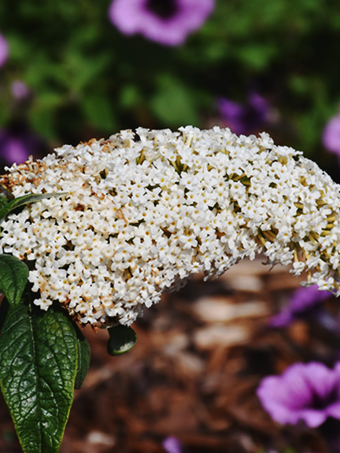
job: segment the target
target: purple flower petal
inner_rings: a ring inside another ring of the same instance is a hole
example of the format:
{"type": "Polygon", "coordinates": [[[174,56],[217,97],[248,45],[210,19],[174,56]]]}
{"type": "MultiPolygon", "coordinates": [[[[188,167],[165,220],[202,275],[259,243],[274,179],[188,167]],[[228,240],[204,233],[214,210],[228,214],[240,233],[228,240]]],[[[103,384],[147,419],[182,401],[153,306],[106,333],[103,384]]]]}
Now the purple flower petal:
{"type": "Polygon", "coordinates": [[[309,309],[310,309],[321,302],[331,297],[332,293],[325,291],[319,290],[317,285],[313,285],[308,287],[302,287],[296,290],[293,294],[287,306],[278,314],[273,317],[270,321],[270,325],[273,327],[283,327],[288,325],[293,320],[297,318],[297,316],[302,314],[309,309]]]}
{"type": "Polygon", "coordinates": [[[269,320],[269,325],[272,327],[284,327],[289,325],[294,319],[294,317],[292,311],[288,308],[290,307],[285,307],[283,310],[269,320]]]}
{"type": "Polygon", "coordinates": [[[18,124],[6,129],[0,129],[0,161],[6,165],[12,165],[14,162],[18,164],[22,163],[28,159],[31,154],[37,154],[43,145],[42,139],[36,135],[24,124],[18,124]]]}
{"type": "Polygon", "coordinates": [[[270,107],[266,100],[261,96],[255,92],[251,92],[248,97],[247,102],[243,105],[240,104],[225,98],[219,98],[217,101],[217,107],[221,116],[221,118],[232,131],[238,135],[243,134],[248,135],[260,127],[267,121],[270,107]]]}
{"type": "Polygon", "coordinates": [[[181,444],[178,439],[172,436],[170,436],[164,440],[162,444],[167,453],[180,453],[182,452],[181,448],[181,444]]]}
{"type": "Polygon", "coordinates": [[[334,418],[340,419],[340,401],[337,401],[337,402],[329,406],[326,411],[328,416],[330,416],[334,418]]]}
{"type": "Polygon", "coordinates": [[[18,100],[21,100],[26,98],[30,95],[30,91],[26,84],[22,81],[20,80],[16,80],[12,82],[11,87],[12,96],[18,100]]]}
{"type": "Polygon", "coordinates": [[[313,392],[321,401],[325,401],[336,389],[340,379],[339,373],[335,370],[331,371],[331,370],[321,363],[312,362],[304,366],[304,372],[306,383],[308,383],[313,392]]]}
{"type": "Polygon", "coordinates": [[[325,422],[328,416],[326,412],[322,412],[317,410],[308,409],[306,410],[302,410],[299,412],[299,416],[297,421],[302,420],[306,423],[307,426],[311,428],[315,428],[319,426],[325,422]]]}
{"type": "Polygon", "coordinates": [[[288,368],[281,376],[270,376],[263,379],[257,391],[257,394],[264,408],[271,416],[276,421],[282,424],[288,423],[295,424],[302,420],[306,423],[306,425],[313,428],[319,426],[330,416],[340,419],[340,364],[338,363],[332,371],[320,363],[312,362],[308,364],[297,363],[288,368]]]}
{"type": "Polygon", "coordinates": [[[239,135],[244,132],[244,126],[242,118],[244,113],[244,108],[240,104],[225,98],[219,98],[217,101],[217,106],[219,110],[221,117],[225,121],[227,126],[235,133],[239,135]]]}
{"type": "Polygon", "coordinates": [[[29,155],[29,151],[27,147],[23,141],[19,139],[17,139],[13,137],[8,139],[5,147],[3,151],[3,152],[7,159],[13,162],[20,163],[21,163],[28,159],[29,155]]]}
{"type": "Polygon", "coordinates": [[[152,40],[164,45],[175,46],[181,45],[187,39],[188,34],[201,27],[214,8],[215,4],[214,0],[180,0],[163,0],[161,7],[155,0],[113,0],[109,9],[109,17],[113,24],[123,33],[127,35],[131,35],[139,33],[148,39],[152,40]],[[162,7],[166,9],[164,14],[158,10],[162,7]]]}
{"type": "Polygon", "coordinates": [[[323,144],[327,150],[336,154],[340,157],[340,111],[336,116],[332,117],[326,126],[323,133],[323,144]]]}
{"type": "Polygon", "coordinates": [[[0,34],[0,66],[2,66],[4,64],[8,57],[9,52],[9,48],[7,40],[0,34]]]}

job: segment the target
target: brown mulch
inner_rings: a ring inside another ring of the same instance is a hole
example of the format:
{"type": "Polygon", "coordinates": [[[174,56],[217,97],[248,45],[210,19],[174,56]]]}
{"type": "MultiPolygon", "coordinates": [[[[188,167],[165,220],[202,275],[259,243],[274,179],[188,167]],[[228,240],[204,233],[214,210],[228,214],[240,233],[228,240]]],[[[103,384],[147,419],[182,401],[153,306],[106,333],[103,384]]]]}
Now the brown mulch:
{"type": "MultiPolygon", "coordinates": [[[[121,357],[110,357],[106,352],[107,332],[103,330],[94,332],[88,327],[84,332],[91,345],[92,354],[91,367],[81,390],[75,391],[75,396],[60,453],[165,453],[161,443],[167,436],[174,436],[182,442],[184,451],[188,453],[258,453],[284,451],[291,446],[290,452],[325,451],[322,440],[315,431],[302,427],[283,427],[272,421],[262,408],[255,392],[261,378],[267,375],[280,373],[291,363],[308,360],[317,356],[323,359],[330,353],[327,340],[313,333],[309,325],[303,321],[295,322],[288,329],[273,330],[267,324],[270,316],[286,303],[292,291],[298,287],[300,279],[292,276],[287,268],[263,266],[260,258],[253,262],[242,261],[217,280],[206,282],[200,276],[193,279],[179,292],[164,295],[163,302],[144,311],[144,316],[133,325],[139,340],[132,351],[121,357]]],[[[12,453],[20,451],[6,406],[0,402],[0,452],[12,453]]]]}

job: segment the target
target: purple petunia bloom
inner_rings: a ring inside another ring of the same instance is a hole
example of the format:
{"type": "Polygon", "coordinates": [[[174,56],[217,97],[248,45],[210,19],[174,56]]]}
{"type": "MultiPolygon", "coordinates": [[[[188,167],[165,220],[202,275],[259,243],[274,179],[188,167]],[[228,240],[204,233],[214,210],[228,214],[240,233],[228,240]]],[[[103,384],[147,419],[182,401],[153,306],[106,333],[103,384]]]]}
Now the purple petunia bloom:
{"type": "Polygon", "coordinates": [[[0,66],[2,66],[4,64],[8,57],[9,52],[9,48],[7,40],[0,34],[0,66]]]}
{"type": "Polygon", "coordinates": [[[327,150],[336,154],[337,154],[340,159],[340,112],[329,120],[325,128],[323,134],[323,144],[327,150]]]}
{"type": "Polygon", "coordinates": [[[332,296],[332,293],[325,291],[320,291],[317,285],[313,285],[308,287],[302,287],[296,290],[293,294],[287,306],[279,313],[273,317],[271,319],[269,323],[272,327],[284,327],[288,325],[293,321],[298,318],[309,310],[313,308],[318,304],[322,302],[332,296]]]}
{"type": "Polygon", "coordinates": [[[179,441],[176,437],[170,436],[165,439],[162,444],[164,448],[167,453],[182,453],[181,443],[179,441]]]}
{"type": "Polygon", "coordinates": [[[19,101],[22,100],[26,99],[30,96],[31,92],[27,86],[23,81],[19,80],[16,80],[12,82],[11,86],[11,90],[13,97],[19,101]]]}
{"type": "Polygon", "coordinates": [[[133,35],[139,33],[148,39],[164,45],[173,46],[177,46],[182,44],[190,33],[201,27],[214,8],[215,0],[139,0],[113,0],[109,9],[109,17],[113,24],[123,33],[127,35],[133,35]]]}
{"type": "Polygon", "coordinates": [[[0,157],[7,165],[11,165],[13,163],[22,163],[27,160],[30,154],[29,147],[21,137],[17,137],[9,133],[5,130],[0,130],[0,157]]]}
{"type": "Polygon", "coordinates": [[[44,145],[42,139],[33,133],[26,125],[21,124],[17,124],[7,129],[0,129],[0,164],[8,165],[12,165],[14,162],[18,164],[22,163],[28,159],[31,154],[37,155],[42,149],[44,145]]]}
{"type": "Polygon", "coordinates": [[[246,104],[242,105],[238,103],[225,98],[219,98],[217,102],[217,106],[221,116],[221,118],[232,131],[238,135],[243,134],[248,135],[264,125],[268,119],[270,107],[267,101],[261,96],[254,92],[251,92],[247,100],[246,104]]]}
{"type": "Polygon", "coordinates": [[[331,370],[321,363],[312,362],[307,364],[298,363],[291,366],[280,376],[270,376],[263,379],[257,391],[257,394],[264,408],[276,422],[283,424],[288,423],[294,425],[303,420],[309,428],[319,427],[329,416],[340,420],[340,361],[336,364],[333,370],[331,370]]]}

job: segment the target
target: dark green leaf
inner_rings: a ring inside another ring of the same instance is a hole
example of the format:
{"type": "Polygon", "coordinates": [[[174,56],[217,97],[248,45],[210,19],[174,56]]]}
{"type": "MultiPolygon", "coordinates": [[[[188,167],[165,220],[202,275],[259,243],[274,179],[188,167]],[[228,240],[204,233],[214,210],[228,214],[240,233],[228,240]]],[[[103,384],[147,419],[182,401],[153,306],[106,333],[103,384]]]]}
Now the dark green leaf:
{"type": "Polygon", "coordinates": [[[108,97],[103,94],[87,92],[86,93],[83,98],[82,103],[82,108],[87,120],[94,126],[102,130],[112,131],[117,127],[117,123],[112,106],[112,103],[108,97]]]}
{"type": "Polygon", "coordinates": [[[117,325],[119,326],[112,327],[108,329],[109,335],[110,337],[107,344],[107,350],[108,354],[115,356],[123,354],[131,350],[136,343],[137,339],[137,335],[131,327],[121,325],[117,325]]]}
{"type": "Polygon", "coordinates": [[[197,100],[190,87],[184,84],[176,78],[165,74],[164,76],[159,78],[158,83],[158,88],[154,96],[150,100],[150,106],[154,115],[166,124],[176,127],[182,124],[188,124],[195,125],[199,124],[199,120],[197,112],[197,100]]]}
{"type": "Polygon", "coordinates": [[[5,296],[10,304],[10,305],[15,306],[19,303],[23,292],[27,282],[29,271],[27,265],[21,261],[17,258],[11,255],[6,255],[2,254],[0,257],[0,290],[5,296]]]}
{"type": "MultiPolygon", "coordinates": [[[[0,305],[0,332],[2,329],[4,324],[9,308],[9,304],[6,298],[3,297],[3,298],[0,305]]],[[[1,301],[1,296],[0,299],[1,301]]]]}
{"type": "Polygon", "coordinates": [[[56,196],[61,196],[67,194],[67,192],[63,192],[61,193],[57,193],[35,194],[30,194],[26,195],[16,198],[8,203],[0,209],[0,220],[6,216],[9,212],[15,209],[28,203],[30,203],[38,201],[45,198],[50,198],[56,196]]]}
{"type": "Polygon", "coordinates": [[[0,379],[1,389],[12,416],[21,445],[25,453],[58,453],[60,445],[72,402],[77,364],[77,336],[71,321],[62,313],[56,312],[51,308],[46,312],[30,315],[28,306],[21,304],[15,308],[11,307],[7,315],[0,339],[0,379]]]}
{"type": "Polygon", "coordinates": [[[9,201],[5,198],[0,195],[0,209],[1,209],[9,203],[9,201]]]}
{"type": "Polygon", "coordinates": [[[75,389],[80,389],[83,383],[88,371],[90,363],[91,353],[90,345],[85,338],[78,328],[76,326],[77,331],[78,359],[77,370],[75,382],[75,389]]]}

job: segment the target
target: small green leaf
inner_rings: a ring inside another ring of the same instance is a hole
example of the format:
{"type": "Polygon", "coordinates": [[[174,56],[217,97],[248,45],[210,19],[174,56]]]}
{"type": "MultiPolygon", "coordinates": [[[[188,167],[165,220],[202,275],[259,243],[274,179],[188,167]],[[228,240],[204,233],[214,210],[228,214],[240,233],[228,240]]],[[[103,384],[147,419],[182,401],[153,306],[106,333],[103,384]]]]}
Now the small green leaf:
{"type": "Polygon", "coordinates": [[[50,198],[56,196],[61,196],[67,194],[67,192],[61,192],[63,193],[58,193],[36,194],[30,194],[19,197],[14,199],[5,205],[1,207],[0,208],[0,220],[4,218],[9,212],[15,209],[28,203],[30,203],[38,201],[45,198],[50,198]]]}
{"type": "Polygon", "coordinates": [[[136,343],[137,339],[137,335],[131,327],[121,325],[116,326],[108,328],[109,335],[110,337],[107,344],[107,350],[108,354],[114,356],[121,355],[131,350],[136,343]]]}
{"type": "Polygon", "coordinates": [[[9,201],[7,199],[0,195],[0,209],[1,209],[9,203],[9,201]]]}
{"type": "Polygon", "coordinates": [[[25,453],[58,453],[72,402],[78,358],[77,353],[77,336],[72,323],[66,315],[51,308],[45,313],[33,306],[33,315],[29,311],[29,307],[21,303],[17,308],[10,307],[4,325],[0,339],[0,383],[3,394],[11,413],[20,442],[25,453]]]}
{"type": "Polygon", "coordinates": [[[89,344],[84,336],[76,325],[77,336],[78,354],[78,360],[76,377],[75,382],[75,389],[80,389],[83,383],[88,371],[90,363],[91,353],[90,345],[89,344]]]}
{"type": "Polygon", "coordinates": [[[5,296],[10,304],[10,305],[15,306],[19,304],[22,295],[26,285],[29,273],[28,266],[17,258],[11,255],[6,255],[2,254],[0,257],[0,290],[5,296]]]}
{"type": "Polygon", "coordinates": [[[13,194],[6,189],[1,184],[0,186],[0,204],[4,204],[14,199],[14,198],[13,194]]]}

